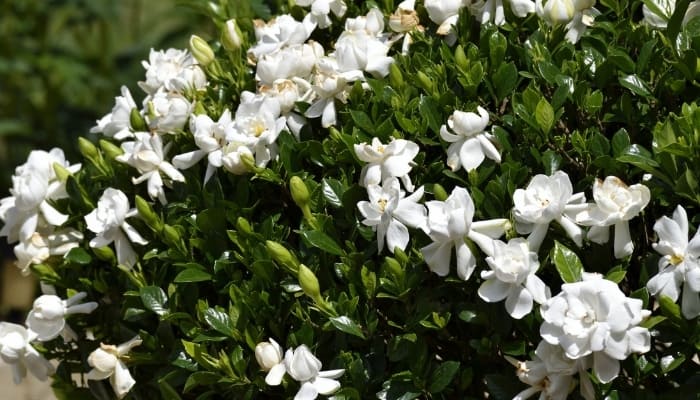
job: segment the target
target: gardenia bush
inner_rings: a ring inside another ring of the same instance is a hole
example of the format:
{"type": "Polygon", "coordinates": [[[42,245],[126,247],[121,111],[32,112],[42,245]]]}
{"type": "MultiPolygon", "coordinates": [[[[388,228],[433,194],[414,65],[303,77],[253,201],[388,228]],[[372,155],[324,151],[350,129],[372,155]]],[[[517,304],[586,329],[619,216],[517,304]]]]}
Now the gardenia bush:
{"type": "Polygon", "coordinates": [[[523,399],[667,399],[695,398],[700,384],[700,237],[697,230],[700,199],[700,110],[697,105],[700,28],[695,1],[590,0],[384,1],[302,0],[277,3],[274,19],[260,1],[247,4],[266,19],[234,18],[237,6],[212,3],[202,8],[220,29],[220,40],[192,36],[189,50],[151,50],[138,94],[123,87],[112,110],[78,144],[83,160],[66,160],[61,149],[36,150],[15,170],[10,196],[0,200],[1,235],[14,245],[18,268],[38,276],[43,288],[24,324],[0,323],[0,355],[13,369],[16,383],[30,373],[42,380],[51,377],[58,398],[210,399],[225,398],[445,399],[466,398],[523,399]]]}

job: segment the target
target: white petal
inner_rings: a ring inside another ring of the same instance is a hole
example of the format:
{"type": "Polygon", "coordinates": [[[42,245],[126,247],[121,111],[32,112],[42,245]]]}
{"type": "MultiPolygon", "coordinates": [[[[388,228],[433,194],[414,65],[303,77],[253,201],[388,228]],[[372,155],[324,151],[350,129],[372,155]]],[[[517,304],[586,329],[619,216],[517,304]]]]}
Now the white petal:
{"type": "Polygon", "coordinates": [[[313,384],[319,394],[327,395],[331,394],[335,392],[340,388],[341,384],[337,380],[321,377],[320,376],[313,380],[313,384]]]}
{"type": "Polygon", "coordinates": [[[607,226],[593,226],[588,230],[587,238],[592,241],[599,244],[606,244],[609,240],[609,234],[610,228],[607,226]]]}
{"type": "MultiPolygon", "coordinates": [[[[689,266],[685,277],[686,283],[689,287],[689,289],[695,292],[700,292],[700,265],[696,264],[689,266]]],[[[686,264],[691,264],[687,261],[686,259],[686,264]]]]}
{"type": "Polygon", "coordinates": [[[489,279],[482,283],[478,290],[478,294],[481,299],[487,302],[497,302],[501,301],[506,298],[511,288],[511,284],[503,282],[497,279],[489,279]]]}
{"type": "Polygon", "coordinates": [[[485,158],[485,155],[483,151],[480,143],[478,139],[474,138],[470,138],[465,141],[462,145],[459,152],[460,161],[463,167],[466,171],[470,171],[476,169],[482,163],[485,158]]]}
{"type": "Polygon", "coordinates": [[[565,230],[567,234],[575,243],[578,247],[582,247],[583,233],[582,228],[577,225],[573,220],[566,216],[562,216],[556,219],[560,226],[565,230]]]}
{"type": "Polygon", "coordinates": [[[284,363],[279,363],[272,367],[264,379],[266,383],[271,386],[276,386],[280,384],[286,372],[286,369],[284,363]]]}
{"type": "Polygon", "coordinates": [[[120,233],[120,235],[115,238],[115,244],[118,262],[130,268],[136,264],[137,256],[130,243],[128,239],[124,235],[120,233]]]}
{"type": "Polygon", "coordinates": [[[464,241],[460,243],[456,243],[457,265],[457,273],[461,280],[468,280],[474,270],[476,266],[476,261],[471,251],[464,241]]]}
{"type": "Polygon", "coordinates": [[[629,256],[633,253],[634,247],[631,237],[629,227],[628,221],[622,221],[615,224],[614,251],[614,256],[619,259],[629,256]]]}
{"type": "Polygon", "coordinates": [[[629,343],[629,347],[631,352],[640,353],[647,353],[650,349],[650,333],[648,329],[640,327],[633,327],[627,331],[627,335],[629,343]]]}
{"type": "Polygon", "coordinates": [[[334,369],[336,370],[331,370],[319,371],[318,375],[319,377],[335,379],[338,378],[344,374],[345,370],[346,369],[334,369]]]}
{"type": "Polygon", "coordinates": [[[50,224],[55,226],[59,226],[66,222],[68,218],[68,216],[59,212],[45,201],[40,204],[40,209],[46,221],[50,224]]]}
{"type": "Polygon", "coordinates": [[[700,313],[700,293],[692,290],[687,283],[684,285],[681,303],[682,314],[683,314],[685,318],[690,319],[697,317],[700,313]]]}
{"type": "Polygon", "coordinates": [[[451,259],[452,242],[435,242],[425,247],[421,248],[421,252],[427,265],[428,265],[429,269],[440,276],[445,276],[449,274],[451,259]]]}
{"type": "Polygon", "coordinates": [[[549,289],[546,285],[537,275],[531,274],[526,278],[525,286],[532,295],[535,302],[542,304],[547,301],[550,296],[549,293],[549,289]]]}
{"type": "Polygon", "coordinates": [[[405,225],[398,221],[393,219],[389,224],[386,237],[388,249],[393,254],[396,247],[400,248],[402,251],[405,250],[409,240],[409,235],[408,230],[405,225]]]}
{"type": "Polygon", "coordinates": [[[130,241],[137,244],[144,245],[148,244],[148,241],[141,236],[136,229],[127,222],[123,222],[121,227],[128,237],[130,241]]]}
{"type": "Polygon", "coordinates": [[[318,392],[314,385],[310,382],[304,382],[295,396],[293,400],[313,400],[317,398],[318,392]]]}
{"type": "Polygon", "coordinates": [[[118,362],[113,375],[109,378],[117,397],[120,399],[124,398],[134,385],[136,383],[125,364],[121,361],[118,362]]]}
{"type": "Polygon", "coordinates": [[[177,168],[183,170],[187,169],[191,167],[200,161],[208,153],[203,150],[198,150],[186,153],[175,156],[172,161],[172,165],[177,168]]]}
{"type": "Polygon", "coordinates": [[[606,354],[602,352],[595,352],[593,358],[593,369],[597,377],[602,383],[606,383],[610,382],[618,376],[620,367],[619,365],[619,361],[614,359],[610,357],[606,354]]]}
{"type": "Polygon", "coordinates": [[[521,287],[511,292],[506,299],[505,307],[509,314],[515,319],[520,319],[532,311],[533,302],[533,298],[529,291],[521,287]]]}

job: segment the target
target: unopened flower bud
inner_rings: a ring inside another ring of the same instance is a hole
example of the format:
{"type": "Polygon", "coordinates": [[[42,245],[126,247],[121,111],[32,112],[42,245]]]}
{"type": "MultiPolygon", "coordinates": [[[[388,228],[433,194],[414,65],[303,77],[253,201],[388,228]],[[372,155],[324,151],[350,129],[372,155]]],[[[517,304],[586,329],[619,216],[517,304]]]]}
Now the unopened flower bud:
{"type": "Polygon", "coordinates": [[[445,201],[448,197],[448,195],[444,188],[439,184],[435,183],[433,186],[433,194],[436,200],[441,201],[445,201]]]}
{"type": "Polygon", "coordinates": [[[258,343],[255,348],[255,356],[258,363],[264,371],[268,371],[283,361],[282,347],[272,339],[269,340],[271,341],[258,343]]]}
{"type": "Polygon", "coordinates": [[[225,24],[223,28],[221,38],[221,42],[223,46],[226,50],[232,51],[241,48],[243,40],[242,38],[242,34],[235,19],[229,19],[225,24]]]}
{"type": "Polygon", "coordinates": [[[469,66],[469,62],[464,51],[464,48],[460,45],[458,45],[455,50],[455,62],[459,68],[460,67],[463,70],[467,70],[468,66],[469,66]]]}
{"type": "Polygon", "coordinates": [[[299,284],[306,295],[310,297],[316,301],[321,300],[320,288],[318,280],[313,271],[312,271],[307,267],[303,264],[299,264],[298,276],[299,284]]]}
{"type": "Polygon", "coordinates": [[[433,92],[433,82],[424,72],[420,71],[418,71],[417,76],[419,85],[424,89],[429,92],[433,92]]]}
{"type": "Polygon", "coordinates": [[[139,132],[148,131],[146,121],[140,113],[138,108],[133,107],[130,112],[130,124],[133,130],[139,132]]]}
{"type": "Polygon", "coordinates": [[[397,90],[403,87],[404,81],[402,73],[396,63],[392,63],[389,68],[389,76],[392,87],[397,90]]]}
{"type": "Polygon", "coordinates": [[[268,240],[266,243],[266,248],[271,257],[277,262],[294,270],[298,270],[300,264],[297,258],[286,248],[282,245],[280,243],[268,240]]]}
{"type": "Polygon", "coordinates": [[[121,148],[115,145],[109,141],[104,139],[100,139],[98,143],[107,158],[111,160],[116,158],[116,157],[121,155],[125,152],[121,148]]]}
{"type": "Polygon", "coordinates": [[[162,230],[162,223],[159,217],[149,203],[139,195],[135,195],[135,205],[140,217],[144,220],[149,227],[156,231],[162,230]]]}
{"type": "Polygon", "coordinates": [[[302,208],[308,205],[310,201],[310,195],[307,187],[303,180],[297,176],[293,176],[290,180],[289,184],[292,198],[297,205],[302,208]]]}
{"type": "Polygon", "coordinates": [[[53,168],[54,172],[56,175],[57,179],[61,182],[66,182],[66,181],[71,174],[67,169],[60,164],[56,162],[53,163],[53,168]]]}
{"type": "Polygon", "coordinates": [[[191,35],[189,43],[190,49],[193,56],[198,62],[201,65],[205,67],[212,63],[215,59],[214,52],[206,41],[200,37],[196,35],[191,35]]]}
{"type": "Polygon", "coordinates": [[[240,159],[241,161],[248,171],[257,173],[258,172],[263,170],[259,167],[255,164],[255,160],[252,154],[246,153],[245,152],[240,154],[240,159]]]}
{"type": "Polygon", "coordinates": [[[236,223],[236,227],[239,232],[242,233],[249,235],[254,233],[248,220],[242,217],[238,217],[236,223]]]}
{"type": "Polygon", "coordinates": [[[101,247],[91,248],[96,257],[100,260],[112,264],[116,263],[116,257],[114,252],[109,245],[101,247]]]}
{"type": "Polygon", "coordinates": [[[79,136],[78,141],[78,145],[80,153],[87,159],[95,160],[99,158],[99,153],[97,149],[92,142],[85,138],[79,136]]]}

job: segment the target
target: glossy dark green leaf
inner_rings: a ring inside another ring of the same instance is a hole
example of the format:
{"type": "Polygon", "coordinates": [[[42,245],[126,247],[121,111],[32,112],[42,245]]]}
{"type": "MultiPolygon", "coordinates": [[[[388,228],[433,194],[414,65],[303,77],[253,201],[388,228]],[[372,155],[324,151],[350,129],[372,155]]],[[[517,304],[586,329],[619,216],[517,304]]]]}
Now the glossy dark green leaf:
{"type": "Polygon", "coordinates": [[[145,307],[149,310],[159,315],[163,315],[169,312],[166,306],[167,298],[165,291],[161,288],[157,286],[147,286],[140,289],[139,294],[142,301],[145,307]]]}
{"type": "Polygon", "coordinates": [[[357,323],[346,316],[339,316],[335,317],[329,318],[329,320],[334,327],[339,330],[345,333],[364,339],[366,338],[361,328],[357,323]]]}
{"type": "Polygon", "coordinates": [[[74,247],[64,256],[65,260],[72,263],[82,265],[87,265],[91,263],[92,259],[91,255],[87,251],[80,247],[74,247]]]}
{"type": "Polygon", "coordinates": [[[235,327],[231,319],[227,313],[219,309],[213,308],[208,308],[204,313],[204,319],[207,324],[212,328],[218,332],[227,336],[231,337],[235,335],[235,327]]]}
{"type": "Polygon", "coordinates": [[[301,234],[305,241],[312,246],[320,249],[328,253],[340,256],[345,255],[341,247],[336,241],[326,234],[320,231],[312,230],[314,231],[303,231],[301,234]]]}
{"type": "Polygon", "coordinates": [[[204,270],[197,268],[187,268],[179,273],[174,279],[174,282],[178,283],[199,282],[208,281],[212,279],[212,275],[204,270]]]}
{"type": "Polygon", "coordinates": [[[554,112],[551,105],[543,97],[537,104],[535,114],[535,118],[538,124],[540,129],[545,133],[549,133],[552,128],[554,124],[554,112]]]}
{"type": "Polygon", "coordinates": [[[652,94],[646,83],[635,74],[625,75],[619,78],[619,83],[624,87],[628,89],[633,93],[640,96],[647,97],[651,97],[652,94]]]}
{"type": "Polygon", "coordinates": [[[460,366],[460,362],[456,361],[445,361],[440,364],[433,372],[430,379],[430,384],[428,388],[428,392],[435,394],[444,391],[452,381],[459,370],[460,366]]]}
{"type": "Polygon", "coordinates": [[[568,248],[559,242],[555,240],[555,244],[551,251],[550,256],[562,280],[566,283],[573,283],[581,280],[583,270],[583,266],[578,256],[568,248]]]}

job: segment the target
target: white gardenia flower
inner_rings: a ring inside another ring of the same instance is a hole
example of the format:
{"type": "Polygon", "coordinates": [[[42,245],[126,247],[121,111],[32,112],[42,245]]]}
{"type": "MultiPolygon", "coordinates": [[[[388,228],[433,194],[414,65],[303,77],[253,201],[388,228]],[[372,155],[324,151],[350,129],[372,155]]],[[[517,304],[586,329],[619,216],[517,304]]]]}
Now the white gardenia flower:
{"type": "Polygon", "coordinates": [[[276,17],[266,23],[261,20],[255,20],[254,25],[255,35],[257,43],[248,50],[248,55],[251,60],[258,60],[264,55],[270,54],[289,46],[301,45],[306,42],[313,30],[308,27],[301,22],[297,21],[289,14],[285,14],[276,17]]]}
{"type": "Polygon", "coordinates": [[[364,79],[362,71],[356,70],[345,72],[340,71],[337,60],[333,57],[323,57],[318,62],[312,80],[312,88],[316,96],[314,103],[309,107],[305,113],[306,117],[313,118],[322,117],[322,127],[327,128],[336,124],[336,111],[334,101],[337,99],[344,103],[347,102],[352,82],[364,79]]]}
{"type": "Polygon", "coordinates": [[[535,176],[525,189],[517,189],[513,194],[514,207],[513,212],[516,222],[517,232],[523,234],[529,234],[528,239],[532,250],[536,252],[543,241],[551,222],[556,221],[566,232],[571,239],[580,247],[582,244],[583,234],[582,230],[574,221],[576,213],[585,210],[585,194],[581,192],[574,194],[572,185],[567,174],[562,171],[558,171],[550,176],[540,174],[535,176]]]}
{"type": "Polygon", "coordinates": [[[314,30],[317,27],[323,30],[331,25],[331,20],[329,15],[331,12],[337,17],[342,17],[347,10],[347,6],[343,0],[295,0],[296,4],[302,7],[306,7],[311,6],[311,11],[305,16],[304,23],[308,29],[314,30]]]}
{"type": "Polygon", "coordinates": [[[90,247],[97,248],[106,246],[114,242],[116,249],[118,263],[131,267],[136,263],[136,254],[132,247],[131,242],[143,245],[148,243],[125,219],[137,215],[137,209],[130,209],[129,200],[122,191],[107,187],[98,201],[97,208],[85,216],[88,229],[97,235],[89,243],[90,247]]]}
{"type": "Polygon", "coordinates": [[[334,379],[339,377],[344,373],[344,369],[321,371],[322,365],[321,361],[312,354],[306,345],[301,345],[294,350],[290,349],[285,353],[284,363],[287,373],[294,379],[302,384],[301,387],[295,396],[293,400],[312,400],[317,398],[318,394],[327,395],[334,393],[340,388],[340,382],[334,379]]]}
{"type": "Polygon", "coordinates": [[[261,86],[258,92],[266,97],[275,99],[280,104],[280,113],[286,121],[286,125],[289,131],[299,140],[300,131],[307,122],[305,117],[295,112],[296,102],[304,102],[308,103],[312,102],[314,95],[311,85],[307,80],[299,78],[279,79],[274,81],[271,86],[261,86]]]}
{"type": "Polygon", "coordinates": [[[565,36],[570,43],[577,43],[587,28],[592,25],[596,16],[601,14],[595,7],[596,0],[547,0],[544,5],[541,0],[536,0],[535,7],[537,14],[548,24],[552,26],[565,25],[567,32],[565,36]]]}
{"type": "Polygon", "coordinates": [[[367,163],[361,171],[360,186],[367,187],[372,184],[379,184],[389,178],[400,178],[405,187],[408,192],[413,192],[414,187],[408,174],[414,165],[413,160],[420,150],[418,145],[414,142],[402,139],[392,139],[390,143],[386,145],[382,144],[378,137],[372,139],[371,144],[363,143],[354,145],[354,150],[357,157],[362,161],[367,163]]]}
{"type": "Polygon", "coordinates": [[[460,187],[455,187],[449,197],[444,201],[430,201],[426,203],[428,210],[428,232],[433,243],[420,249],[426,262],[431,271],[441,276],[445,276],[449,273],[453,248],[455,249],[457,260],[457,273],[460,279],[468,280],[476,266],[476,260],[469,247],[465,242],[465,238],[472,240],[485,252],[491,256],[493,252],[492,240],[504,235],[508,219],[496,219],[473,222],[475,209],[474,204],[467,190],[460,187]]]}
{"type": "Polygon", "coordinates": [[[231,130],[227,137],[228,143],[223,150],[223,165],[230,172],[237,174],[243,174],[249,171],[241,159],[242,154],[255,157],[255,166],[264,167],[277,156],[277,149],[276,140],[286,124],[286,119],[280,116],[280,103],[274,98],[250,92],[242,92],[241,101],[237,110],[231,130]]]}
{"type": "Polygon", "coordinates": [[[136,383],[124,362],[128,353],[135,347],[142,343],[141,337],[137,336],[129,341],[116,346],[101,343],[99,348],[93,351],[88,357],[88,363],[92,368],[86,375],[87,380],[101,380],[109,378],[112,387],[118,399],[124,398],[134,385],[136,383]]]}
{"type": "Polygon", "coordinates": [[[80,313],[89,314],[98,307],[98,303],[94,302],[80,303],[88,294],[84,292],[80,292],[65,300],[53,294],[46,294],[39,297],[34,301],[32,310],[29,313],[26,320],[26,324],[29,329],[36,334],[37,341],[49,341],[60,335],[67,327],[65,319],[68,315],[80,313]]]}
{"type": "Polygon", "coordinates": [[[71,173],[75,173],[81,169],[81,164],[70,164],[65,159],[63,151],[58,148],[54,148],[48,152],[40,150],[30,152],[27,161],[16,168],[15,173],[12,178],[13,186],[10,190],[11,197],[0,199],[0,217],[5,223],[0,232],[0,237],[6,236],[9,243],[20,241],[27,242],[35,232],[45,226],[59,226],[67,221],[68,216],[59,212],[49,202],[68,197],[65,187],[65,183],[60,181],[57,177],[54,170],[54,164],[58,164],[71,173]]]}
{"type": "Polygon", "coordinates": [[[115,97],[115,104],[110,113],[106,115],[101,119],[97,121],[97,125],[90,129],[90,133],[101,133],[108,137],[112,137],[116,140],[123,140],[133,136],[130,120],[130,116],[133,109],[138,108],[129,90],[126,86],[121,86],[121,96],[115,97]]]}
{"type": "Polygon", "coordinates": [[[384,28],[383,14],[376,8],[372,8],[366,16],[346,19],[345,30],[335,43],[335,54],[340,72],[345,72],[358,70],[367,72],[378,78],[387,76],[389,72],[389,66],[394,62],[394,58],[387,56],[390,47],[385,38],[380,37],[384,28]]]}
{"type": "Polygon", "coordinates": [[[657,243],[652,244],[653,248],[662,255],[658,264],[660,272],[648,280],[647,287],[650,293],[655,296],[664,295],[676,301],[680,295],[681,287],[683,292],[681,304],[682,315],[689,320],[700,315],[700,230],[696,232],[692,239],[688,241],[688,219],[685,209],[679,205],[674,212],[672,220],[665,216],[657,220],[653,228],[659,239],[657,243]]]}
{"type": "Polygon", "coordinates": [[[45,382],[55,371],[54,366],[40,354],[37,350],[32,347],[30,343],[34,338],[32,333],[20,325],[6,322],[0,322],[0,358],[11,367],[13,375],[13,380],[15,384],[19,384],[26,375],[28,370],[38,379],[45,382]]]}
{"type": "Polygon", "coordinates": [[[78,247],[83,238],[82,233],[72,228],[63,229],[56,231],[48,225],[43,227],[38,227],[28,240],[20,241],[14,248],[15,257],[17,258],[16,265],[21,271],[22,275],[29,275],[31,264],[40,264],[46,261],[49,257],[59,255],[64,255],[70,251],[73,247],[78,247]]]}
{"type": "Polygon", "coordinates": [[[614,254],[616,258],[622,258],[632,254],[634,247],[630,234],[628,221],[637,216],[646,206],[650,200],[650,190],[642,184],[628,186],[616,176],[609,176],[603,181],[597,179],[593,187],[594,204],[588,204],[587,209],[576,214],[576,222],[583,225],[591,226],[587,236],[592,241],[601,244],[606,243],[609,239],[609,227],[613,225],[615,230],[614,245],[614,254]]]}
{"type": "Polygon", "coordinates": [[[541,391],[540,399],[557,400],[565,400],[573,387],[573,375],[580,372],[587,377],[585,364],[584,360],[574,360],[567,358],[559,346],[552,345],[543,340],[539,344],[535,351],[535,357],[529,361],[521,362],[506,356],[507,360],[517,368],[516,373],[520,381],[531,386],[517,394],[513,400],[524,400],[541,391]]]}
{"type": "Polygon", "coordinates": [[[302,79],[306,80],[310,79],[312,72],[318,61],[324,54],[324,49],[318,42],[310,42],[308,43],[287,47],[276,52],[264,55],[258,60],[256,71],[256,80],[263,86],[269,86],[273,85],[275,81],[282,79],[302,79]]]}
{"type": "Polygon", "coordinates": [[[476,169],[486,157],[500,163],[500,154],[492,142],[494,141],[494,135],[484,131],[489,122],[489,116],[487,111],[480,106],[476,109],[479,113],[456,111],[450,116],[446,125],[442,125],[440,135],[443,140],[451,143],[447,151],[447,165],[455,172],[462,166],[467,172],[476,169]]]}
{"type": "Polygon", "coordinates": [[[392,41],[400,39],[403,35],[402,50],[402,54],[407,56],[412,39],[411,35],[409,33],[415,30],[422,32],[424,31],[424,27],[420,25],[420,22],[418,14],[415,10],[415,0],[403,0],[397,7],[397,8],[393,14],[389,16],[389,26],[392,31],[399,33],[399,34],[396,38],[392,38],[392,41]]]}
{"type": "Polygon", "coordinates": [[[365,219],[361,222],[365,225],[372,227],[377,233],[378,252],[383,251],[385,239],[390,252],[394,253],[396,247],[405,250],[409,240],[408,227],[426,230],[426,208],[418,202],[423,195],[423,186],[419,187],[410,197],[405,197],[405,192],[401,189],[397,178],[388,178],[382,185],[372,184],[367,186],[369,201],[359,201],[357,207],[365,219]]]}
{"type": "MultiPolygon", "coordinates": [[[[486,1],[481,1],[471,7],[478,20],[483,24],[491,22],[498,26],[504,25],[506,21],[503,3],[503,0],[484,0],[486,1]]],[[[510,8],[514,15],[520,18],[523,18],[530,14],[535,12],[535,2],[532,0],[508,0],[510,8]]]]}
{"type": "Polygon", "coordinates": [[[540,306],[540,310],[544,321],[540,328],[541,337],[550,344],[561,346],[568,358],[579,359],[592,354],[594,372],[599,380],[604,383],[612,381],[619,373],[619,360],[624,360],[632,353],[644,353],[650,350],[650,334],[648,329],[637,326],[651,313],[647,310],[642,310],[642,300],[626,297],[615,283],[604,279],[596,274],[583,281],[563,284],[561,292],[540,306]]]}
{"type": "Polygon", "coordinates": [[[183,129],[192,112],[192,104],[181,94],[172,92],[168,92],[161,90],[148,97],[144,100],[144,107],[147,111],[146,118],[150,130],[154,132],[167,133],[174,133],[183,129]]]}
{"type": "Polygon", "coordinates": [[[454,27],[458,21],[460,10],[472,2],[469,0],[424,0],[424,6],[430,19],[439,26],[437,30],[437,34],[447,36],[447,41],[451,46],[456,40],[456,34],[454,27]]]}
{"type": "Polygon", "coordinates": [[[225,109],[216,123],[210,117],[205,114],[198,115],[191,119],[190,129],[193,133],[195,143],[200,149],[175,156],[172,161],[173,167],[183,170],[191,167],[206,156],[208,163],[203,182],[206,184],[216,170],[223,165],[223,147],[228,143],[228,134],[231,132],[232,126],[231,110],[225,109]]]}
{"type": "Polygon", "coordinates": [[[149,56],[149,61],[142,61],[142,65],[146,70],[146,80],[137,83],[148,95],[153,95],[161,89],[165,89],[166,92],[172,92],[183,93],[189,89],[195,89],[197,90],[205,88],[207,83],[205,74],[197,64],[196,60],[192,56],[187,50],[172,49],[156,51],[151,49],[149,56]]]}
{"type": "Polygon", "coordinates": [[[163,204],[168,204],[163,187],[164,183],[161,172],[172,181],[177,182],[184,182],[185,178],[171,163],[165,160],[165,155],[169,151],[170,144],[163,146],[163,139],[160,135],[143,132],[135,132],[135,141],[124,142],[121,146],[124,153],[116,157],[116,160],[127,164],[137,169],[142,176],[132,178],[133,184],[139,184],[147,180],[148,195],[153,199],[158,199],[163,204]]]}
{"type": "Polygon", "coordinates": [[[539,267],[539,264],[536,253],[530,250],[528,241],[522,238],[511,239],[507,244],[499,240],[493,241],[493,253],[485,259],[492,271],[481,271],[481,277],[485,280],[477,291],[479,295],[485,302],[496,302],[506,299],[505,308],[514,319],[520,319],[531,312],[533,305],[533,301],[539,304],[544,303],[551,295],[549,289],[541,279],[535,275],[539,267]]]}
{"type": "Polygon", "coordinates": [[[255,350],[255,354],[257,362],[263,370],[268,372],[265,379],[266,383],[271,386],[275,386],[280,384],[286,372],[286,367],[284,361],[282,348],[274,339],[270,338],[269,342],[262,342],[257,344],[255,350]]]}

